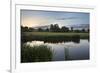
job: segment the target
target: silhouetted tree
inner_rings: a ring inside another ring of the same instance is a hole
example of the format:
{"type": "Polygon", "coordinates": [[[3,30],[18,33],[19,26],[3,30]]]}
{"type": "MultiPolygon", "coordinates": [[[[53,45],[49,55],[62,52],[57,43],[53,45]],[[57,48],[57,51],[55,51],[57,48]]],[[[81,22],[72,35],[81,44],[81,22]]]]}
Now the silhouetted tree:
{"type": "Polygon", "coordinates": [[[71,27],[71,31],[73,31],[73,27],[71,27]]]}
{"type": "Polygon", "coordinates": [[[89,28],[87,31],[90,32],[89,28]]]}
{"type": "Polygon", "coordinates": [[[53,31],[54,29],[54,27],[52,23],[50,26],[50,31],[53,31]]]}
{"type": "Polygon", "coordinates": [[[55,32],[59,32],[60,30],[59,25],[58,24],[54,24],[53,29],[54,27],[53,31],[55,32]]]}
{"type": "Polygon", "coordinates": [[[83,27],[82,32],[85,32],[85,29],[83,27]]]}
{"type": "Polygon", "coordinates": [[[38,31],[43,31],[43,29],[39,28],[38,27],[38,31]]]}
{"type": "Polygon", "coordinates": [[[34,28],[31,28],[30,26],[29,30],[30,32],[34,31],[34,28]]]}
{"type": "Polygon", "coordinates": [[[48,27],[45,31],[49,31],[48,27]]]}
{"type": "Polygon", "coordinates": [[[69,30],[69,28],[64,26],[61,28],[61,32],[68,32],[69,30]]]}
{"type": "Polygon", "coordinates": [[[61,31],[60,30],[59,25],[57,24],[53,24],[55,25],[51,24],[50,27],[50,31],[57,32],[61,31]]]}
{"type": "Polygon", "coordinates": [[[21,26],[21,32],[25,32],[28,31],[28,27],[25,27],[21,26]]]}

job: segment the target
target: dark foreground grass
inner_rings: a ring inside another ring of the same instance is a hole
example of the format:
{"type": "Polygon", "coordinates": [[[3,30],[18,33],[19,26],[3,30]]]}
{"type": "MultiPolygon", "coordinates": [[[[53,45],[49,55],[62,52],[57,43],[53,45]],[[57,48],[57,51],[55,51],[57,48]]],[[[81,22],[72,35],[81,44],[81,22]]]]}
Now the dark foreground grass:
{"type": "Polygon", "coordinates": [[[24,44],[22,45],[21,46],[21,61],[22,63],[29,62],[38,62],[51,61],[52,60],[53,52],[50,48],[51,47],[49,47],[45,45],[36,46],[32,46],[24,44]]]}

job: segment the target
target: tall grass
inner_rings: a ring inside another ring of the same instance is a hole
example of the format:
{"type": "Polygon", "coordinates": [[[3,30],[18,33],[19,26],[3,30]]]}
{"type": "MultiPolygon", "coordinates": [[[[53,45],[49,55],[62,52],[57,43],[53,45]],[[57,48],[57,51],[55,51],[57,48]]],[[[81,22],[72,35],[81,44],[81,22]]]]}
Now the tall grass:
{"type": "Polygon", "coordinates": [[[21,61],[22,63],[27,62],[38,62],[51,61],[52,60],[53,52],[50,47],[47,46],[47,45],[33,46],[28,45],[24,44],[22,45],[21,46],[21,61]]]}

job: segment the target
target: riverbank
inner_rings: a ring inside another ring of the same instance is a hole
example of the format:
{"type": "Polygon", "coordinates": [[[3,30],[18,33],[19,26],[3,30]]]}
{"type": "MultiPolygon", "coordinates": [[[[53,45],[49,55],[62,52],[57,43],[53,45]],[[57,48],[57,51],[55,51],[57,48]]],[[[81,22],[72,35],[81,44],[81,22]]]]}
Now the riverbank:
{"type": "Polygon", "coordinates": [[[52,41],[50,42],[57,42],[68,41],[72,41],[77,42],[81,39],[89,39],[89,33],[82,33],[68,32],[64,33],[58,32],[22,32],[21,37],[21,41],[29,41],[36,40],[41,41],[48,42],[52,41]]]}

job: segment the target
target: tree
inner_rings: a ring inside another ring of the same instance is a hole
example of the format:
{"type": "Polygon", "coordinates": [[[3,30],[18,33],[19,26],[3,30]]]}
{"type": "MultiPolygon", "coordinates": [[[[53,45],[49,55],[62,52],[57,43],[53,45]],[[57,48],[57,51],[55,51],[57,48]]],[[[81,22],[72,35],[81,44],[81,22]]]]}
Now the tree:
{"type": "Polygon", "coordinates": [[[89,28],[87,31],[90,32],[89,28]]]}
{"type": "Polygon", "coordinates": [[[54,27],[52,23],[50,26],[50,31],[53,31],[54,29],[54,27]]]}
{"type": "Polygon", "coordinates": [[[59,25],[58,24],[54,24],[53,29],[54,32],[59,32],[60,30],[59,25]]]}
{"type": "Polygon", "coordinates": [[[45,31],[49,31],[48,27],[45,31]]]}
{"type": "Polygon", "coordinates": [[[29,30],[30,32],[34,31],[34,28],[31,28],[30,26],[29,30]]]}
{"type": "Polygon", "coordinates": [[[38,28],[38,31],[44,31],[40,28],[38,28]]]}
{"type": "Polygon", "coordinates": [[[85,29],[83,27],[82,32],[85,32],[85,29]]]}
{"type": "Polygon", "coordinates": [[[28,27],[26,25],[25,27],[21,26],[21,31],[24,32],[28,31],[28,27]]]}
{"type": "Polygon", "coordinates": [[[73,31],[73,27],[71,27],[71,31],[73,31]]]}
{"type": "Polygon", "coordinates": [[[25,29],[23,30],[28,31],[28,27],[27,26],[23,28],[25,29]]]}
{"type": "Polygon", "coordinates": [[[22,25],[21,28],[21,32],[23,32],[24,27],[22,25]]]}
{"type": "Polygon", "coordinates": [[[73,31],[75,32],[79,32],[81,31],[77,29],[75,30],[73,31]]]}
{"type": "Polygon", "coordinates": [[[64,26],[62,26],[61,31],[64,32],[68,32],[69,30],[69,28],[64,26]]]}

